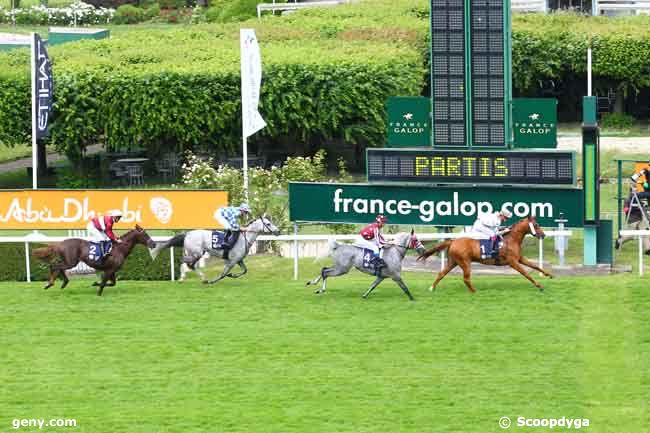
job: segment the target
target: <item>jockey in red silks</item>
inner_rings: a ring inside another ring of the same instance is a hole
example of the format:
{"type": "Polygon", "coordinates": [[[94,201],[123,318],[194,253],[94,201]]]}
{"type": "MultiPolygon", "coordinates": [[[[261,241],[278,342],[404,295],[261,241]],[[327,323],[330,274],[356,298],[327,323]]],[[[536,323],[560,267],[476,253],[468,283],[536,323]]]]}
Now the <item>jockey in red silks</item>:
{"type": "Polygon", "coordinates": [[[361,238],[359,245],[365,248],[372,250],[374,255],[373,262],[376,266],[376,274],[379,275],[381,268],[386,265],[382,258],[383,248],[387,243],[381,233],[381,229],[387,222],[387,218],[383,215],[378,215],[373,223],[369,224],[360,231],[361,238]]]}
{"type": "Polygon", "coordinates": [[[104,253],[108,251],[108,246],[110,242],[121,243],[122,241],[114,234],[112,229],[114,224],[120,221],[122,214],[120,210],[115,210],[104,216],[96,216],[92,217],[87,225],[87,231],[92,242],[99,242],[102,246],[102,252],[104,253]]]}

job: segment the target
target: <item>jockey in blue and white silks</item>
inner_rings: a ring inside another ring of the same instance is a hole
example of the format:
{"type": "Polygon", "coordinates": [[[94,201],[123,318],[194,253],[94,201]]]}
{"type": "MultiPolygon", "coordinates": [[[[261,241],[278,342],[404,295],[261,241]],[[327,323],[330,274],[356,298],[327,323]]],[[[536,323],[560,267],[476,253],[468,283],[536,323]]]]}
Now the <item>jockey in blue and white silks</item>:
{"type": "Polygon", "coordinates": [[[238,207],[231,206],[219,208],[215,213],[214,218],[224,227],[225,231],[223,250],[223,258],[227,260],[229,251],[236,242],[242,229],[239,220],[240,217],[248,215],[251,210],[247,203],[243,203],[238,207]]]}

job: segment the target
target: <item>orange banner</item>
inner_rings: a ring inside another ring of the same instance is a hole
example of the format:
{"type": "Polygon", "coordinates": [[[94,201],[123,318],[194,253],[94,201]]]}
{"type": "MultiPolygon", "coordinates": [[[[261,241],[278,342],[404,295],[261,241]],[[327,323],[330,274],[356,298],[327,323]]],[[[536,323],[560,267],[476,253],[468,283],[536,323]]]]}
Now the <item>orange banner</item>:
{"type": "Polygon", "coordinates": [[[89,219],[96,214],[104,215],[113,210],[121,210],[123,216],[116,229],[127,228],[137,223],[146,229],[175,229],[216,228],[220,226],[214,216],[217,209],[228,204],[228,192],[211,190],[180,191],[164,190],[21,190],[19,191],[0,191],[0,229],[76,229],[85,228],[89,219]]]}

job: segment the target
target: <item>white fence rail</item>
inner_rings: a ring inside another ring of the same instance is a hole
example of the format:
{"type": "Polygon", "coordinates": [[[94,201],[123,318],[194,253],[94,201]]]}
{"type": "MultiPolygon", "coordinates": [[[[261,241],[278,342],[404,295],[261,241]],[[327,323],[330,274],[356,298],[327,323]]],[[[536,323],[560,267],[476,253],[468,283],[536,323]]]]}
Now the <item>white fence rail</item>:
{"type": "Polygon", "coordinates": [[[632,236],[637,237],[638,241],[638,271],[640,276],[642,276],[644,272],[643,266],[644,246],[644,238],[650,236],[650,230],[622,230],[618,232],[622,236],[632,236]]]}
{"type": "MultiPolygon", "coordinates": [[[[291,235],[269,236],[266,235],[260,236],[256,239],[264,241],[293,242],[293,250],[292,257],[294,260],[294,280],[298,278],[298,243],[310,241],[327,241],[332,240],[341,241],[358,239],[358,235],[300,235],[295,234],[291,235]]],[[[30,273],[31,265],[30,243],[46,244],[60,242],[70,237],[59,236],[48,236],[38,233],[34,233],[25,236],[5,237],[0,237],[0,243],[23,243],[25,247],[25,266],[28,283],[32,281],[30,273]]],[[[453,239],[463,237],[470,237],[468,233],[422,233],[417,235],[420,241],[453,239]]],[[[555,231],[545,231],[546,237],[569,237],[573,234],[571,230],[557,230],[555,231]]],[[[174,248],[170,247],[170,258],[171,280],[175,280],[174,248]]],[[[539,239],[538,262],[541,266],[543,263],[543,240],[539,239]]],[[[171,238],[168,236],[152,236],[152,239],[157,242],[163,242],[171,238]]],[[[386,235],[386,239],[393,239],[396,235],[386,235]]],[[[441,266],[444,266],[445,259],[441,260],[441,266]]],[[[483,237],[471,236],[478,239],[483,237]]],[[[649,231],[646,235],[650,235],[649,231]]]]}
{"type": "Polygon", "coordinates": [[[597,16],[602,15],[616,16],[617,15],[646,15],[650,14],[650,0],[595,0],[593,8],[593,15],[597,16]]]}

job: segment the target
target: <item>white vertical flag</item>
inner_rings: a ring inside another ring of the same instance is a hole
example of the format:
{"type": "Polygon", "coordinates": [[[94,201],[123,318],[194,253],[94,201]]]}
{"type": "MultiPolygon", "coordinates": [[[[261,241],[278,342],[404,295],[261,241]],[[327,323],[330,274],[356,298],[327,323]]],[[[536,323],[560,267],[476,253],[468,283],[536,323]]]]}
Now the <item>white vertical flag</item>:
{"type": "Polygon", "coordinates": [[[254,29],[240,29],[241,69],[242,122],[244,138],[249,137],[266,126],[266,124],[258,110],[262,72],[261,65],[261,60],[258,42],[256,38],[254,29]]]}

